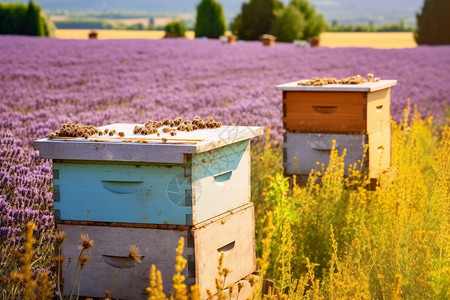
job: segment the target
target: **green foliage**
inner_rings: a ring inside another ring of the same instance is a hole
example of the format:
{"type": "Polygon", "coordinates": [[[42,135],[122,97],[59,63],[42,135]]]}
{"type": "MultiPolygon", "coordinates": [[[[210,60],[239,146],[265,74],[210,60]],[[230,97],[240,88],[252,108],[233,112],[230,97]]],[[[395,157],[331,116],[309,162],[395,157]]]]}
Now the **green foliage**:
{"type": "Polygon", "coordinates": [[[104,21],[92,20],[66,20],[62,21],[56,21],[55,24],[58,29],[113,29],[113,25],[104,21]]]}
{"type": "Polygon", "coordinates": [[[421,13],[416,15],[417,21],[417,30],[415,33],[415,39],[418,44],[438,45],[443,44],[450,44],[450,1],[446,0],[425,0],[421,13]]]}
{"type": "Polygon", "coordinates": [[[226,29],[226,24],[224,15],[223,10],[221,4],[213,0],[202,0],[197,7],[197,13],[195,29],[195,36],[200,37],[217,38],[224,34],[226,29]]]}
{"type": "Polygon", "coordinates": [[[359,24],[355,25],[351,24],[347,25],[341,24],[336,23],[338,22],[332,22],[334,23],[325,30],[331,32],[411,32],[416,29],[412,26],[407,26],[405,21],[403,19],[398,23],[394,23],[386,24],[376,27],[372,23],[368,24],[359,24]]]}
{"type": "Polygon", "coordinates": [[[52,22],[41,10],[40,6],[31,1],[26,5],[19,3],[12,3],[6,4],[0,3],[0,34],[14,34],[21,35],[44,36],[54,36],[54,26],[52,22]]]}
{"type": "Polygon", "coordinates": [[[271,32],[272,35],[276,36],[278,41],[287,42],[292,42],[303,38],[303,34],[306,28],[307,24],[305,20],[304,16],[294,5],[290,5],[284,9],[273,25],[271,32]]]}
{"type": "Polygon", "coordinates": [[[328,25],[324,18],[322,14],[318,14],[313,6],[306,0],[291,0],[290,4],[298,9],[304,16],[306,23],[306,27],[303,32],[303,39],[307,39],[318,36],[322,32],[326,29],[328,25]]]}
{"type": "Polygon", "coordinates": [[[24,35],[39,36],[44,36],[45,34],[44,23],[41,17],[41,8],[32,1],[30,1],[28,5],[27,12],[26,12],[24,28],[24,35]]]}
{"type": "Polygon", "coordinates": [[[276,11],[283,8],[283,3],[277,0],[250,0],[250,3],[243,3],[241,12],[234,20],[231,25],[232,32],[240,38],[246,40],[256,40],[263,34],[269,33],[276,19],[276,11]]]}
{"type": "MultiPolygon", "coordinates": [[[[392,151],[391,168],[381,175],[375,190],[368,189],[369,181],[357,165],[344,166],[343,161],[345,154],[332,150],[328,167],[318,165],[317,170],[312,173],[305,186],[289,185],[286,179],[277,171],[269,172],[269,184],[265,184],[264,203],[257,193],[255,200],[256,214],[260,219],[270,211],[274,213],[273,224],[275,228],[272,237],[266,277],[276,279],[279,291],[283,291],[289,299],[390,299],[411,298],[448,299],[450,295],[450,127],[446,126],[441,132],[437,132],[430,119],[422,119],[416,111],[411,119],[407,108],[404,120],[392,125],[392,151]],[[348,175],[344,176],[344,168],[348,168],[348,175]]],[[[266,166],[276,164],[264,159],[254,161],[252,172],[266,170],[266,166]]],[[[261,244],[265,236],[262,225],[257,225],[257,248],[261,251],[261,244]]],[[[264,158],[276,157],[276,151],[269,154],[264,158]]]]}
{"type": "Polygon", "coordinates": [[[167,38],[168,37],[185,37],[186,28],[183,22],[184,21],[174,21],[169,23],[168,23],[165,28],[167,38]]]}

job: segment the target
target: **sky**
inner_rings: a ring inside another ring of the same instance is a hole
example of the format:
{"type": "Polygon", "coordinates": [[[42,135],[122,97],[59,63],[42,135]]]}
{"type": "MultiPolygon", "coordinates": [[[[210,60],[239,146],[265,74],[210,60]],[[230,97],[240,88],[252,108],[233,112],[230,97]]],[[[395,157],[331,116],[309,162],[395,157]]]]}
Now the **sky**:
{"type": "MultiPolygon", "coordinates": [[[[420,9],[424,0],[315,0],[308,0],[320,12],[325,16],[328,21],[337,20],[354,20],[355,23],[359,20],[370,20],[383,23],[390,22],[397,22],[402,18],[410,21],[415,19],[415,15],[420,9]]],[[[195,13],[196,6],[201,0],[91,0],[33,0],[37,3],[45,10],[55,10],[60,9],[64,10],[107,11],[147,12],[164,13],[195,13]]],[[[227,19],[230,19],[240,12],[242,4],[250,0],[217,0],[222,4],[227,19]]],[[[29,0],[9,0],[1,2],[22,2],[27,3],[29,0]]],[[[286,4],[290,1],[282,0],[286,4]]]]}

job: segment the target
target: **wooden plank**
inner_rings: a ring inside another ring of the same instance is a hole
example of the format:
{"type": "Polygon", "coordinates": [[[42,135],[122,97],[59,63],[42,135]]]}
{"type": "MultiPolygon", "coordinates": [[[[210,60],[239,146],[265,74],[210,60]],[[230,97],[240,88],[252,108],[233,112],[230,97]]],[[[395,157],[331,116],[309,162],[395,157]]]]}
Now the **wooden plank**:
{"type": "Polygon", "coordinates": [[[55,209],[60,210],[60,219],[65,220],[74,220],[116,222],[165,224],[186,225],[186,214],[192,214],[191,206],[185,206],[185,190],[190,188],[190,182],[184,179],[184,169],[182,165],[155,166],[151,165],[116,165],[100,164],[54,163],[54,167],[60,171],[60,178],[53,181],[60,186],[60,202],[55,202],[55,209]]]}
{"type": "Polygon", "coordinates": [[[141,164],[93,162],[85,161],[54,161],[54,168],[59,174],[59,178],[54,178],[55,193],[54,197],[58,196],[58,201],[55,201],[55,209],[59,212],[58,219],[69,221],[104,222],[146,224],[194,225],[250,202],[250,142],[246,140],[198,154],[194,154],[186,164],[141,164]]]}
{"type": "Polygon", "coordinates": [[[81,243],[80,234],[89,234],[89,238],[95,241],[94,247],[83,252],[91,258],[82,271],[80,290],[80,296],[91,297],[104,297],[104,291],[111,289],[119,266],[127,256],[130,244],[134,244],[139,247],[143,255],[142,262],[134,265],[127,261],[122,270],[113,295],[114,298],[129,299],[141,299],[146,298],[145,288],[149,285],[149,273],[151,264],[155,264],[161,272],[166,294],[170,291],[175,261],[175,251],[180,237],[184,237],[185,246],[182,256],[189,260],[183,272],[188,284],[196,284],[200,285],[201,299],[206,299],[206,288],[210,288],[214,291],[214,279],[217,275],[217,270],[219,254],[218,249],[225,250],[224,266],[233,271],[227,278],[227,284],[237,282],[253,272],[255,268],[253,206],[250,205],[241,210],[237,210],[232,213],[225,214],[211,223],[206,223],[192,231],[167,230],[151,229],[57,224],[57,229],[66,232],[67,238],[62,247],[62,253],[65,257],[62,267],[65,294],[71,289],[79,251],[77,247],[81,243]],[[233,247],[228,245],[234,242],[233,247]]]}
{"type": "Polygon", "coordinates": [[[366,99],[364,93],[344,92],[337,93],[333,92],[287,92],[287,96],[285,100],[286,108],[286,115],[284,119],[286,126],[286,130],[292,131],[315,132],[356,132],[361,133],[365,131],[366,127],[366,99]]]}
{"type": "Polygon", "coordinates": [[[391,130],[390,126],[385,126],[382,130],[375,132],[369,133],[368,137],[369,149],[369,178],[378,178],[379,175],[390,167],[391,155],[391,130]]]}
{"type": "Polygon", "coordinates": [[[377,82],[369,82],[358,84],[332,84],[320,86],[306,86],[298,85],[298,81],[277,85],[275,89],[282,91],[315,91],[319,92],[323,91],[338,92],[372,92],[383,89],[389,88],[397,84],[397,80],[381,80],[377,82]]]}
{"type": "Polygon", "coordinates": [[[227,211],[246,204],[250,202],[250,144],[248,141],[243,141],[221,149],[231,148],[232,154],[229,150],[225,156],[219,157],[220,153],[216,153],[219,149],[212,150],[213,153],[204,153],[192,156],[192,174],[193,224],[199,223],[227,211]]]}
{"type": "Polygon", "coordinates": [[[368,93],[367,102],[367,127],[366,132],[370,133],[373,132],[380,131],[384,128],[390,125],[390,89],[388,88],[370,93],[368,93]]]}
{"type": "Polygon", "coordinates": [[[256,267],[255,256],[255,249],[254,214],[253,206],[229,215],[222,219],[194,231],[195,250],[196,260],[195,268],[196,282],[199,283],[201,299],[207,299],[206,289],[215,290],[215,279],[217,276],[217,268],[220,251],[224,253],[223,267],[232,271],[226,278],[225,285],[236,282],[255,271],[256,267]]]}
{"type": "Polygon", "coordinates": [[[177,132],[176,138],[167,133],[160,133],[159,139],[155,135],[145,136],[133,134],[133,130],[134,126],[143,124],[126,124],[120,123],[100,127],[100,129],[109,128],[124,132],[124,138],[105,136],[93,136],[89,139],[79,138],[51,139],[42,139],[35,141],[34,147],[39,150],[40,158],[57,159],[88,160],[119,161],[148,162],[167,163],[183,163],[185,154],[199,153],[229,145],[240,141],[247,140],[263,134],[263,128],[254,126],[222,126],[221,128],[197,130],[190,132],[177,132]],[[166,138],[165,143],[161,138],[166,138]]]}
{"type": "MultiPolygon", "coordinates": [[[[149,276],[151,264],[155,265],[161,271],[166,294],[170,291],[172,275],[174,274],[175,252],[180,237],[184,237],[186,243],[187,237],[187,231],[178,231],[151,229],[93,226],[68,225],[58,224],[57,229],[66,232],[67,240],[62,245],[62,254],[66,258],[62,264],[62,275],[64,279],[63,290],[65,294],[71,291],[78,256],[80,251],[77,247],[81,243],[80,234],[88,234],[95,244],[93,248],[85,251],[84,254],[89,256],[91,260],[83,267],[80,288],[80,296],[91,297],[104,297],[105,290],[111,290],[118,270],[117,263],[121,264],[128,255],[130,244],[137,245],[143,254],[142,262],[135,265],[129,262],[122,270],[114,291],[113,297],[124,299],[145,299],[147,294],[145,290],[149,285],[149,276]]],[[[194,248],[184,247],[183,256],[194,255],[194,248]]],[[[188,278],[187,267],[182,274],[188,278]]],[[[194,280],[187,279],[193,284],[194,280]]]]}
{"type": "MultiPolygon", "coordinates": [[[[309,174],[312,169],[321,171],[321,166],[316,164],[316,162],[323,163],[327,166],[329,162],[332,141],[336,140],[335,150],[336,148],[341,156],[345,147],[348,151],[344,159],[346,166],[355,163],[363,158],[364,149],[367,142],[367,136],[363,134],[357,134],[353,135],[347,134],[330,134],[308,133],[301,133],[287,132],[285,136],[284,145],[286,149],[286,154],[284,168],[287,174],[309,174]],[[295,164],[294,157],[297,157],[298,167],[295,164]]],[[[347,174],[347,167],[344,172],[347,174]]]]}

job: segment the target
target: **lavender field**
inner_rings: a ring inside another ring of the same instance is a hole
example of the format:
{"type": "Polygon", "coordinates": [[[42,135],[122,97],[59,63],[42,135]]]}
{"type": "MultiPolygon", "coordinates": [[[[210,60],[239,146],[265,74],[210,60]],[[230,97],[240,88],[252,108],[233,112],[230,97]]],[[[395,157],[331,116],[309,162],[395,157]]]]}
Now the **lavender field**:
{"type": "Polygon", "coordinates": [[[433,115],[437,124],[445,124],[450,87],[450,46],[423,47],[386,50],[363,48],[296,48],[291,44],[278,43],[272,48],[264,47],[258,42],[247,42],[234,45],[224,45],[215,40],[64,40],[9,36],[1,36],[0,42],[0,240],[4,247],[0,260],[1,268],[5,267],[7,249],[23,242],[19,234],[28,220],[36,220],[38,238],[43,242],[52,238],[47,233],[53,226],[51,190],[51,162],[40,160],[32,145],[35,139],[42,138],[65,122],[89,124],[98,126],[119,122],[133,122],[142,123],[152,119],[174,118],[178,116],[191,119],[198,115],[205,118],[210,116],[226,124],[271,126],[271,140],[278,144],[282,138],[282,94],[274,89],[277,84],[313,77],[346,77],[351,75],[373,73],[382,79],[395,79],[399,82],[392,90],[392,118],[399,121],[408,100],[424,115],[433,115]]]}

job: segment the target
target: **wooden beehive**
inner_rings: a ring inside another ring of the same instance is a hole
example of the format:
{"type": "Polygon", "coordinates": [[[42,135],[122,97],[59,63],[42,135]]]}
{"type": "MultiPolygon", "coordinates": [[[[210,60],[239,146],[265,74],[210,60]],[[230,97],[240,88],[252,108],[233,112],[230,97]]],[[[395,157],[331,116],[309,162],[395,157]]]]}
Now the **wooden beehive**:
{"type": "Polygon", "coordinates": [[[376,82],[368,82],[360,84],[332,84],[320,86],[304,86],[294,82],[278,85],[277,89],[283,91],[283,121],[286,132],[284,144],[284,164],[287,174],[308,174],[314,162],[327,163],[333,139],[337,141],[340,149],[348,149],[346,163],[351,163],[363,159],[364,151],[363,144],[367,143],[369,147],[365,162],[371,178],[376,178],[382,170],[386,169],[390,164],[390,87],[396,84],[396,80],[383,80],[376,82]],[[294,162],[294,155],[298,160],[298,167],[294,162]]]}
{"type": "Polygon", "coordinates": [[[155,265],[161,272],[166,295],[172,288],[172,277],[174,273],[175,251],[180,237],[184,238],[184,250],[183,255],[187,260],[187,264],[182,274],[186,277],[186,284],[199,284],[201,299],[207,299],[206,288],[215,291],[215,280],[220,252],[224,253],[223,267],[232,271],[226,278],[225,286],[239,281],[255,271],[254,217],[253,206],[251,203],[184,230],[157,229],[74,225],[59,224],[57,229],[65,231],[68,240],[62,244],[62,253],[65,259],[62,265],[62,274],[64,279],[63,290],[66,293],[71,290],[79,251],[77,247],[80,242],[80,234],[89,234],[89,238],[94,240],[95,246],[85,252],[91,259],[84,267],[80,285],[80,296],[104,297],[104,292],[111,289],[116,275],[121,265],[124,264],[112,296],[123,299],[146,299],[147,294],[145,290],[149,285],[149,276],[151,264],[155,265]],[[133,244],[139,247],[143,255],[142,262],[135,264],[127,260],[129,245],[133,244]]]}
{"type": "Polygon", "coordinates": [[[265,34],[261,36],[261,39],[264,46],[273,46],[275,43],[276,37],[272,35],[266,34],[265,34]]]}
{"type": "Polygon", "coordinates": [[[98,37],[98,33],[95,31],[91,31],[90,33],[89,31],[88,38],[91,39],[97,39],[98,37]]]}
{"type": "Polygon", "coordinates": [[[147,224],[194,225],[246,204],[250,201],[250,138],[262,134],[262,127],[246,127],[226,126],[219,128],[177,133],[176,138],[164,133],[159,137],[145,137],[132,134],[135,124],[114,124],[99,128],[125,132],[125,137],[93,136],[88,139],[43,139],[35,142],[35,147],[39,149],[41,157],[53,159],[54,185],[54,201],[55,217],[58,222],[65,221],[103,222],[147,224]],[[167,142],[162,142],[162,138],[166,138],[167,142]]]}
{"type": "Polygon", "coordinates": [[[227,36],[228,45],[229,44],[235,44],[237,40],[237,37],[234,35],[231,35],[227,36]]]}

